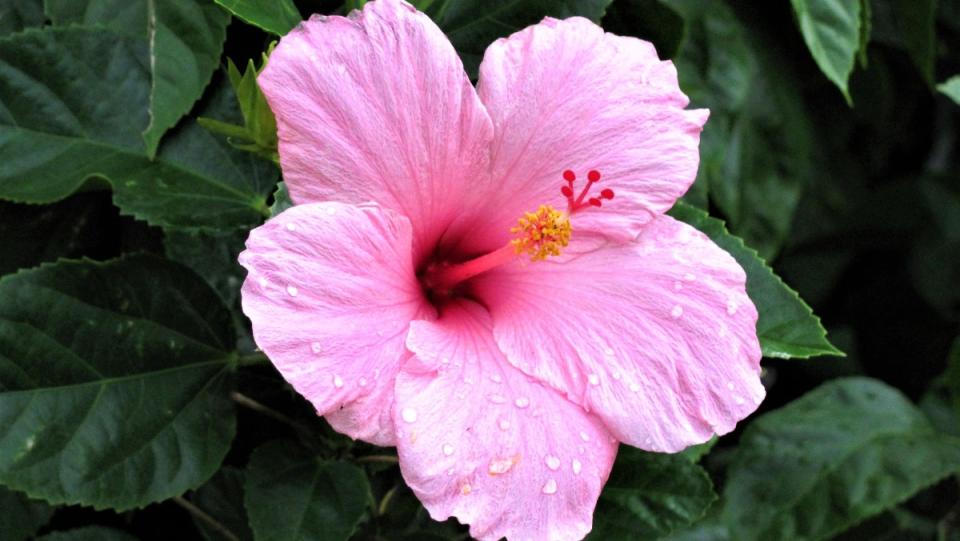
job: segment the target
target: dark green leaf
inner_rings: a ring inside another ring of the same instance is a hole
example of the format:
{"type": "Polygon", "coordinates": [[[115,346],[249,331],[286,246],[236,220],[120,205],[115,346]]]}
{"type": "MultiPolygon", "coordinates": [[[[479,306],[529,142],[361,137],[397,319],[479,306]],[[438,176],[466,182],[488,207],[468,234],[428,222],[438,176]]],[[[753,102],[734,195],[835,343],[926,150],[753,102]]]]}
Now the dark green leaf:
{"type": "Polygon", "coordinates": [[[957,104],[960,105],[960,75],[955,75],[943,83],[938,85],[937,89],[952,100],[957,104]]]}
{"type": "Polygon", "coordinates": [[[175,125],[201,95],[218,64],[226,31],[229,15],[208,0],[46,0],[45,8],[48,15],[55,24],[101,25],[149,43],[151,85],[149,106],[150,122],[143,133],[148,156],[153,157],[164,133],[175,125]]]}
{"type": "Polygon", "coordinates": [[[654,43],[660,58],[673,58],[678,52],[685,33],[685,20],[673,9],[659,0],[620,0],[611,4],[604,17],[603,24],[605,30],[614,34],[638,37],[654,43]]]}
{"type": "Polygon", "coordinates": [[[857,0],[791,0],[792,6],[808,49],[821,70],[841,91],[848,103],[852,103],[848,87],[848,81],[854,65],[857,53],[861,46],[861,2],[857,0]]]}
{"type": "Polygon", "coordinates": [[[233,354],[227,353],[234,343],[230,316],[215,293],[188,269],[151,257],[141,256],[104,263],[66,261],[0,278],[0,420],[0,483],[53,503],[81,504],[125,510],[178,495],[208,479],[217,470],[234,434],[233,406],[227,396],[233,354]]]}
{"type": "MultiPolygon", "coordinates": [[[[189,120],[167,135],[155,162],[146,159],[140,133],[148,125],[147,104],[150,90],[147,47],[141,42],[106,29],[68,27],[24,32],[0,41],[0,160],[0,198],[43,204],[67,197],[91,177],[107,177],[115,189],[115,202],[125,212],[156,225],[210,229],[255,225],[266,213],[265,200],[277,175],[273,167],[234,149],[189,120]]],[[[203,112],[212,117],[234,114],[232,98],[227,91],[216,94],[203,112]]]]}
{"type": "Polygon", "coordinates": [[[13,491],[0,486],[0,528],[0,539],[7,541],[25,541],[35,535],[37,531],[49,521],[54,509],[42,502],[31,500],[22,493],[13,491]]]}
{"type": "Polygon", "coordinates": [[[668,534],[675,529],[689,524],[699,519],[716,498],[710,478],[704,470],[682,455],[647,453],[631,447],[622,446],[610,477],[602,492],[594,518],[594,527],[589,539],[603,540],[610,539],[656,539],[668,534]]]}
{"type": "Polygon", "coordinates": [[[0,201],[0,252],[3,256],[0,260],[0,276],[13,272],[19,269],[32,267],[64,257],[78,257],[84,255],[84,249],[91,245],[97,245],[103,234],[98,228],[104,226],[104,203],[109,206],[109,199],[90,197],[97,194],[79,194],[53,205],[41,206],[10,203],[0,201]]]}
{"type": "Polygon", "coordinates": [[[237,256],[243,249],[248,232],[243,229],[219,235],[168,230],[165,234],[165,250],[168,258],[188,266],[207,281],[218,293],[226,306],[232,307],[237,300],[245,272],[237,261],[237,256]]]}
{"type": "Polygon", "coordinates": [[[348,539],[364,515],[370,498],[370,486],[361,468],[345,463],[323,461],[292,442],[274,441],[257,449],[252,456],[246,472],[245,503],[256,541],[287,541],[300,540],[339,541],[348,539]]]}
{"type": "Polygon", "coordinates": [[[447,35],[459,53],[468,74],[474,79],[487,46],[495,40],[539,22],[547,15],[561,19],[573,16],[583,16],[598,23],[613,0],[531,0],[519,2],[515,0],[433,0],[428,2],[421,2],[421,6],[447,35]]]}
{"type": "Polygon", "coordinates": [[[301,21],[301,17],[292,0],[214,0],[220,5],[237,17],[250,24],[277,35],[284,35],[301,21]]]}
{"type": "Polygon", "coordinates": [[[920,406],[938,429],[950,435],[960,437],[960,336],[954,342],[948,356],[946,369],[942,375],[935,379],[920,401],[920,406]]]}
{"type": "Polygon", "coordinates": [[[0,37],[11,33],[18,32],[24,29],[42,25],[45,19],[43,11],[43,0],[0,0],[0,37]]]}
{"type": "MultiPolygon", "coordinates": [[[[211,480],[196,490],[190,501],[221,524],[241,541],[253,541],[253,535],[248,525],[247,513],[244,507],[244,471],[230,467],[224,467],[211,480]]],[[[223,541],[224,537],[222,532],[214,529],[205,521],[194,518],[194,523],[207,541],[223,541]]]]}
{"type": "Polygon", "coordinates": [[[871,0],[860,0],[860,37],[858,47],[858,58],[861,68],[866,68],[868,65],[868,53],[869,43],[871,39],[872,25],[872,7],[871,0]]]}
{"type": "Polygon", "coordinates": [[[679,202],[670,212],[671,215],[695,227],[706,234],[722,248],[732,255],[745,270],[747,277],[747,292],[759,311],[757,330],[764,356],[784,358],[807,358],[819,355],[843,355],[826,338],[826,332],[810,308],[799,297],[796,292],[784,283],[758,255],[755,251],[744,245],[742,240],[726,231],[723,222],[711,217],[704,211],[679,202]]]}
{"type": "Polygon", "coordinates": [[[137,538],[125,532],[111,528],[99,526],[87,526],[70,530],[53,532],[37,538],[37,541],[137,541],[137,538]]]}
{"type": "Polygon", "coordinates": [[[878,381],[864,378],[852,378],[831,381],[788,405],[755,420],[743,435],[736,457],[728,472],[723,495],[723,518],[738,540],[825,539],[867,518],[893,506],[933,483],[960,470],[960,440],[939,434],[920,411],[896,390],[878,381]]]}
{"type": "Polygon", "coordinates": [[[273,197],[273,202],[270,207],[271,216],[275,216],[294,205],[284,182],[279,182],[273,197]]]}

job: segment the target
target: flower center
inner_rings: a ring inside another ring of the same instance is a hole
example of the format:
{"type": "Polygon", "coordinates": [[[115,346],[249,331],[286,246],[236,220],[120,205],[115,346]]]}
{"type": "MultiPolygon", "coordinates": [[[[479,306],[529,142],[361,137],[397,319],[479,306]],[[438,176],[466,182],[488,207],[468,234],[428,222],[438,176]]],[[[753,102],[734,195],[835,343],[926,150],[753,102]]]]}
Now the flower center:
{"type": "Polygon", "coordinates": [[[532,262],[542,261],[551,256],[557,256],[569,243],[572,232],[570,216],[592,207],[602,207],[603,200],[613,200],[614,192],[610,189],[601,190],[598,197],[589,197],[591,187],[601,179],[600,173],[595,170],[588,171],[586,184],[575,199],[574,194],[575,172],[566,169],[562,175],[566,183],[560,189],[568,204],[566,211],[561,212],[549,205],[542,205],[534,212],[526,212],[518,221],[518,225],[509,230],[516,237],[501,248],[468,261],[456,264],[435,264],[427,269],[422,279],[425,287],[431,291],[446,294],[461,282],[511,261],[520,255],[527,254],[532,262]]]}

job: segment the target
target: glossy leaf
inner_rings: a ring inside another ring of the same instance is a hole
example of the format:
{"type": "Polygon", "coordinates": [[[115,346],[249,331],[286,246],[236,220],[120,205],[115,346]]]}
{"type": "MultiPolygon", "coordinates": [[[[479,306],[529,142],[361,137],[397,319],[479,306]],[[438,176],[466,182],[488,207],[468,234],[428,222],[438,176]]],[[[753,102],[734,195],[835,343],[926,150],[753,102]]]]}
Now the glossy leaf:
{"type": "Polygon", "coordinates": [[[842,92],[848,103],[852,103],[848,87],[848,81],[861,45],[861,4],[859,0],[791,0],[793,9],[808,49],[821,70],[842,92]]]}
{"type": "Polygon", "coordinates": [[[717,244],[733,256],[744,269],[747,275],[747,292],[757,307],[759,314],[757,330],[764,356],[783,358],[807,358],[819,355],[843,355],[826,338],[826,332],[819,319],[795,292],[780,279],[755,251],[745,245],[741,239],[727,232],[722,221],[711,217],[704,211],[679,202],[670,212],[672,216],[692,225],[709,236],[717,244]]]}
{"type": "Polygon", "coordinates": [[[213,291],[194,274],[180,266],[151,257],[141,256],[104,263],[62,261],[0,279],[0,437],[0,483],[51,503],[81,504],[101,508],[130,509],[175,496],[202,483],[216,471],[234,435],[233,407],[227,396],[234,338],[229,314],[213,291]]]}
{"type": "Polygon", "coordinates": [[[644,452],[631,447],[621,446],[615,466],[599,500],[594,519],[594,527],[589,539],[599,540],[612,539],[657,539],[680,527],[686,526],[700,518],[716,498],[711,480],[705,471],[681,454],[670,455],[644,452]]]}
{"type": "Polygon", "coordinates": [[[357,467],[346,463],[325,461],[290,442],[275,441],[258,448],[251,457],[246,472],[245,503],[256,541],[289,541],[298,540],[339,541],[348,539],[365,513],[370,497],[370,488],[364,472],[357,467]]]}
{"type": "Polygon", "coordinates": [[[283,36],[301,21],[301,17],[292,0],[213,0],[218,4],[240,19],[250,24],[277,35],[283,36]]]}
{"type": "Polygon", "coordinates": [[[432,0],[428,2],[420,2],[420,6],[444,31],[459,53],[468,74],[474,79],[487,46],[496,39],[516,32],[549,16],[561,19],[581,15],[598,23],[613,0],[536,0],[519,2],[515,0],[432,0]]]}
{"type": "Polygon", "coordinates": [[[218,235],[204,233],[169,230],[164,233],[165,252],[168,258],[186,265],[203,278],[217,291],[226,306],[232,307],[236,303],[245,272],[237,261],[237,257],[243,249],[247,234],[246,230],[238,230],[218,235]]]}
{"type": "MultiPolygon", "coordinates": [[[[145,43],[104,28],[66,27],[27,31],[0,41],[0,139],[4,144],[0,146],[0,198],[29,203],[47,203],[62,199],[96,176],[109,179],[115,190],[115,203],[125,212],[155,225],[204,229],[247,226],[258,224],[266,212],[265,201],[277,174],[274,168],[236,150],[187,119],[167,136],[155,161],[147,160],[140,133],[148,124],[147,106],[150,91],[149,56],[145,43]]],[[[203,113],[212,117],[236,115],[231,95],[226,91],[213,95],[203,113]]]]}
{"type": "Polygon", "coordinates": [[[203,92],[218,64],[226,31],[229,15],[208,0],[45,0],[45,11],[55,24],[102,25],[148,43],[151,80],[149,106],[150,122],[143,132],[147,153],[150,157],[154,156],[164,133],[175,125],[190,109],[203,92]]]}
{"type": "Polygon", "coordinates": [[[54,511],[52,507],[42,502],[30,499],[20,492],[13,491],[0,486],[0,539],[7,541],[25,541],[33,537],[39,529],[47,523],[54,511]]]}
{"type": "Polygon", "coordinates": [[[865,378],[851,378],[831,381],[784,407],[756,419],[743,435],[735,459],[726,476],[723,519],[738,540],[762,540],[826,539],[867,518],[893,506],[933,483],[960,470],[960,440],[939,434],[920,411],[898,391],[878,381],[865,378]]]}

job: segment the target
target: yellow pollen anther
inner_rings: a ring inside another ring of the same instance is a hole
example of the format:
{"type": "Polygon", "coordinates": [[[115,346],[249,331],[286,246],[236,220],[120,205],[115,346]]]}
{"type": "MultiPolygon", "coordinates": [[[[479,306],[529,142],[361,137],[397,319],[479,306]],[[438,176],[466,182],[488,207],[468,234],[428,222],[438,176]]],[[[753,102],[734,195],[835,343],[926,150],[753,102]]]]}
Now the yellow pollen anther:
{"type": "Polygon", "coordinates": [[[566,213],[559,211],[548,205],[541,205],[536,212],[527,212],[510,231],[518,236],[510,242],[514,247],[516,254],[528,253],[532,261],[541,261],[550,256],[560,255],[561,249],[569,244],[572,228],[568,217],[566,213]]]}

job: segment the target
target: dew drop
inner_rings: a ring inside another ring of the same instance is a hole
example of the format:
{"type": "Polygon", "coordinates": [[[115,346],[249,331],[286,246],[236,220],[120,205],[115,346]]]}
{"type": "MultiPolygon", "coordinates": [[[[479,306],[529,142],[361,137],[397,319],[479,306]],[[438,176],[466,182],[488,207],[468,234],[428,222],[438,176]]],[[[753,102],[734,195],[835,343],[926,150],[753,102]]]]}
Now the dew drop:
{"type": "Polygon", "coordinates": [[[590,384],[595,386],[599,385],[600,381],[599,376],[596,374],[589,374],[588,376],[588,380],[590,384]]]}
{"type": "Polygon", "coordinates": [[[611,348],[607,347],[604,352],[606,356],[613,356],[615,355],[615,351],[611,348]]]}
{"type": "Polygon", "coordinates": [[[490,376],[490,380],[496,383],[501,383],[502,381],[502,377],[498,374],[495,373],[490,376]]]}
{"type": "Polygon", "coordinates": [[[262,277],[258,279],[258,282],[261,288],[266,288],[268,284],[268,281],[264,278],[262,277]]]}
{"type": "Polygon", "coordinates": [[[551,495],[556,493],[558,488],[557,483],[554,479],[550,479],[543,485],[542,491],[544,494],[551,495]]]}
{"type": "Polygon", "coordinates": [[[684,276],[684,280],[691,282],[696,280],[696,276],[694,274],[690,273],[686,273],[684,276]]]}
{"type": "Polygon", "coordinates": [[[674,288],[676,291],[680,291],[683,289],[683,285],[680,281],[676,281],[674,284],[674,288]]]}
{"type": "Polygon", "coordinates": [[[587,441],[591,440],[590,439],[589,435],[586,432],[582,431],[579,433],[581,439],[586,442],[587,441]]]}
{"type": "Polygon", "coordinates": [[[454,472],[454,468],[451,468],[447,470],[447,475],[449,476],[453,476],[454,472]]]}
{"type": "Polygon", "coordinates": [[[735,399],[736,405],[743,405],[745,402],[744,398],[740,396],[735,397],[735,399]]]}
{"type": "Polygon", "coordinates": [[[415,409],[409,408],[405,408],[401,411],[401,415],[404,421],[408,423],[412,423],[416,422],[417,418],[417,413],[415,409]]]}
{"type": "Polygon", "coordinates": [[[621,374],[618,372],[614,372],[610,375],[612,375],[613,379],[619,381],[621,378],[621,374]]]}
{"type": "Polygon", "coordinates": [[[334,375],[333,378],[333,383],[336,388],[342,388],[344,384],[344,382],[342,378],[338,375],[334,375]]]}
{"type": "Polygon", "coordinates": [[[288,285],[286,288],[287,293],[292,297],[296,297],[298,294],[298,288],[292,285],[288,285]]]}
{"type": "Polygon", "coordinates": [[[453,455],[454,449],[453,445],[449,444],[444,444],[442,448],[442,451],[445,456],[449,456],[453,455]]]}
{"type": "Polygon", "coordinates": [[[506,473],[510,471],[518,459],[517,457],[507,457],[509,458],[497,459],[491,461],[488,468],[488,472],[492,475],[498,475],[506,473]]]}
{"type": "Polygon", "coordinates": [[[629,386],[630,391],[635,392],[635,393],[640,391],[641,390],[641,386],[637,383],[633,382],[629,386]]]}
{"type": "Polygon", "coordinates": [[[731,391],[733,391],[735,387],[733,382],[728,382],[726,385],[727,389],[731,391]]]}
{"type": "Polygon", "coordinates": [[[501,404],[506,402],[506,398],[501,395],[497,394],[492,394],[488,396],[489,401],[496,404],[501,404]]]}
{"type": "Polygon", "coordinates": [[[652,442],[652,438],[648,437],[647,437],[644,442],[646,445],[650,445],[652,442]]]}
{"type": "Polygon", "coordinates": [[[289,223],[286,225],[286,229],[291,232],[296,231],[297,228],[295,224],[293,223],[289,223]]]}
{"type": "Polygon", "coordinates": [[[738,308],[737,303],[733,300],[729,300],[727,304],[727,311],[728,315],[733,315],[737,312],[738,308]]]}
{"type": "Polygon", "coordinates": [[[671,316],[675,319],[679,318],[683,315],[683,309],[680,305],[676,305],[672,308],[671,312],[671,316]]]}
{"type": "Polygon", "coordinates": [[[330,207],[327,207],[326,212],[327,214],[332,216],[332,215],[336,214],[336,208],[332,206],[328,206],[330,207]]]}
{"type": "Polygon", "coordinates": [[[525,397],[520,397],[515,400],[515,406],[518,408],[523,409],[528,407],[529,405],[529,401],[530,400],[525,397]]]}
{"type": "Polygon", "coordinates": [[[444,357],[441,359],[441,363],[444,364],[449,364],[450,362],[450,361],[449,357],[444,357]]]}
{"type": "Polygon", "coordinates": [[[572,467],[573,473],[578,476],[581,472],[582,468],[582,464],[578,459],[574,459],[572,462],[572,467]]]}
{"type": "Polygon", "coordinates": [[[507,430],[509,429],[510,425],[509,421],[505,419],[501,419],[500,421],[499,419],[498,425],[501,430],[507,430]]]}
{"type": "Polygon", "coordinates": [[[366,378],[360,378],[358,382],[358,383],[360,387],[364,387],[367,385],[367,381],[366,378]]]}
{"type": "Polygon", "coordinates": [[[322,351],[322,347],[320,343],[318,342],[312,342],[310,348],[311,346],[311,351],[315,354],[320,354],[322,351]]]}
{"type": "Polygon", "coordinates": [[[555,471],[560,467],[560,460],[557,456],[549,455],[545,457],[545,462],[548,468],[555,471]]]}

